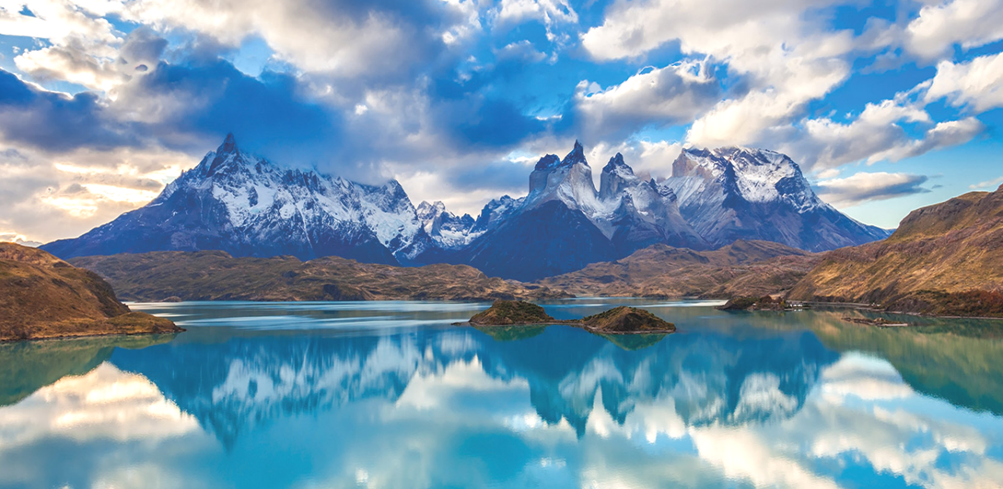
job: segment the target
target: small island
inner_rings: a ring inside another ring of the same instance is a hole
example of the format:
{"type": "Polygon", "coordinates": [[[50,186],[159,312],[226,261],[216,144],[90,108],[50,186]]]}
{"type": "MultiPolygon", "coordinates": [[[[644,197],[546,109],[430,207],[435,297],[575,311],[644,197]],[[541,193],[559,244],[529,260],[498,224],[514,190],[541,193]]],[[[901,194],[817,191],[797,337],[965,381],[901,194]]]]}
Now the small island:
{"type": "Polygon", "coordinates": [[[675,332],[675,325],[660,318],[645,310],[633,307],[621,306],[577,320],[557,320],[547,314],[541,306],[521,301],[498,300],[494,302],[490,308],[475,315],[469,321],[470,325],[481,327],[514,326],[535,326],[553,324],[576,326],[596,333],[617,335],[622,334],[666,334],[675,332]]]}
{"type": "Polygon", "coordinates": [[[725,304],[719,307],[718,310],[731,311],[780,311],[799,310],[805,307],[800,303],[792,303],[787,301],[782,297],[776,297],[767,295],[760,297],[735,297],[731,299],[725,304]]]}

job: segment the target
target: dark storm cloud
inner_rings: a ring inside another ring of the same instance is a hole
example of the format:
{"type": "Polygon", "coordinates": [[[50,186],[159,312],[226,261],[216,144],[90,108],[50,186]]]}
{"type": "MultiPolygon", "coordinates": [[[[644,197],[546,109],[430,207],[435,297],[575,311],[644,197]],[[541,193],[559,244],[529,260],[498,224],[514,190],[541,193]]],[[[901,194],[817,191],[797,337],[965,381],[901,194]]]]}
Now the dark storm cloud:
{"type": "Polygon", "coordinates": [[[325,107],[302,96],[295,78],[290,75],[265,72],[258,78],[248,76],[236,69],[228,61],[218,60],[190,66],[162,64],[123,93],[118,102],[141,104],[149,97],[158,96],[169,109],[169,116],[150,125],[150,129],[169,147],[185,150],[197,150],[186,145],[204,135],[221,140],[229,132],[233,132],[244,147],[281,163],[294,164],[312,164],[319,159],[332,156],[334,149],[341,146],[341,119],[325,107]]]}
{"type": "Polygon", "coordinates": [[[44,91],[24,82],[12,73],[0,69],[0,132],[8,141],[50,151],[65,151],[84,146],[99,149],[109,149],[117,147],[135,145],[136,141],[130,124],[118,122],[100,102],[97,95],[87,92],[80,93],[73,96],[44,91]]]}

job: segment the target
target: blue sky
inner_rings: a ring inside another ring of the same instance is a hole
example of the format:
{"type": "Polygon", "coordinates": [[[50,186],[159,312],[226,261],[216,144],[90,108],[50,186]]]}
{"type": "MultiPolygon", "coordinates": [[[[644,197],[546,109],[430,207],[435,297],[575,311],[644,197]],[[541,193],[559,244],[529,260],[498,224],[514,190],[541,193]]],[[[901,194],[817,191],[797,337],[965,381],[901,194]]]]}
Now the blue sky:
{"type": "Polygon", "coordinates": [[[531,165],[544,153],[565,154],[575,139],[582,140],[596,169],[618,151],[639,172],[664,179],[681,147],[753,146],[786,152],[798,162],[823,198],[862,222],[893,228],[910,210],[974,190],[991,190],[1003,183],[1000,131],[1003,114],[1003,0],[846,1],[830,0],[650,0],[641,2],[536,0],[287,1],[247,0],[0,0],[0,207],[0,237],[20,235],[40,241],[75,236],[151,199],[167,183],[233,131],[241,146],[283,165],[307,167],[369,183],[397,177],[414,201],[443,200],[451,210],[474,213],[493,196],[524,193],[531,165]]]}

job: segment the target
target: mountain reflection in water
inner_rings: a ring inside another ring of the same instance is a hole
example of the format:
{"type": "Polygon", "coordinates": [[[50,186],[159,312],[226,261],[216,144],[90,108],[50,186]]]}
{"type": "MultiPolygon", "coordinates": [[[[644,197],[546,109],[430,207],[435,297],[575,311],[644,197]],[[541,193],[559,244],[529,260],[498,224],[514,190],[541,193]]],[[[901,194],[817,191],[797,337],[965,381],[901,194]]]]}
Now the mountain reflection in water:
{"type": "MultiPolygon", "coordinates": [[[[1003,344],[993,323],[929,321],[918,329],[879,329],[839,321],[840,313],[727,314],[707,306],[637,302],[678,325],[680,333],[662,337],[608,339],[566,326],[502,330],[447,326],[485,305],[420,303],[310,304],[165,304],[153,312],[173,314],[190,332],[172,338],[75,340],[0,345],[0,366],[23,372],[0,385],[0,487],[152,487],[250,487],[1003,487],[1003,420],[1000,416],[1003,344]]],[[[557,318],[586,315],[612,302],[564,301],[546,307],[557,318]]]]}

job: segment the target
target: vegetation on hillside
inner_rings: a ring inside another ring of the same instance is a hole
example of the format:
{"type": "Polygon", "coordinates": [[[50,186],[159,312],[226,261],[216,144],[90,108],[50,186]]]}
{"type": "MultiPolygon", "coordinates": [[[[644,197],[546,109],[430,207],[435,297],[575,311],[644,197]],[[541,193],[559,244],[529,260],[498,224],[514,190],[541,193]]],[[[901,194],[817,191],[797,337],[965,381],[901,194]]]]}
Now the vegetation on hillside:
{"type": "Polygon", "coordinates": [[[580,321],[587,329],[610,334],[649,332],[657,332],[666,333],[675,331],[675,325],[660,318],[646,310],[638,308],[625,306],[619,306],[595,315],[587,316],[580,321]]]}
{"type": "Polygon", "coordinates": [[[721,310],[768,310],[781,311],[787,308],[787,303],[783,298],[766,295],[761,297],[736,297],[731,299],[724,305],[718,308],[721,310]]]}
{"type": "Polygon", "coordinates": [[[542,286],[489,277],[469,266],[441,264],[418,267],[400,267],[376,264],[366,264],[336,257],[326,257],[304,262],[292,257],[250,258],[235,258],[224,252],[216,251],[196,252],[157,252],[73,258],[72,264],[96,271],[110,282],[121,298],[137,301],[192,300],[317,301],[397,300],[439,300],[478,301],[502,299],[511,300],[519,299],[538,300],[568,297],[568,294],[542,286]]]}
{"type": "Polygon", "coordinates": [[[885,241],[832,251],[824,254],[815,268],[793,287],[788,295],[789,299],[877,304],[887,309],[941,315],[972,316],[1003,316],[1001,301],[1003,290],[1003,188],[994,192],[973,192],[939,204],[915,210],[906,217],[892,236],[885,241]]]}
{"type": "Polygon", "coordinates": [[[761,296],[789,289],[810,271],[817,256],[776,243],[740,240],[714,251],[696,251],[659,244],[640,250],[618,261],[596,263],[578,271],[541,280],[542,285],[564,290],[580,296],[608,296],[672,298],[685,297],[726,298],[737,296],[761,296]]]}
{"type": "Polygon", "coordinates": [[[120,334],[169,333],[180,331],[170,320],[131,311],[117,300],[111,287],[95,273],[74,267],[43,251],[10,243],[0,243],[0,341],[10,341],[47,338],[120,334]]]}

